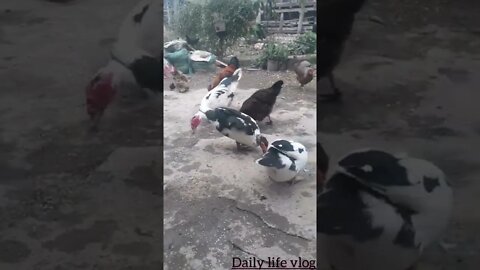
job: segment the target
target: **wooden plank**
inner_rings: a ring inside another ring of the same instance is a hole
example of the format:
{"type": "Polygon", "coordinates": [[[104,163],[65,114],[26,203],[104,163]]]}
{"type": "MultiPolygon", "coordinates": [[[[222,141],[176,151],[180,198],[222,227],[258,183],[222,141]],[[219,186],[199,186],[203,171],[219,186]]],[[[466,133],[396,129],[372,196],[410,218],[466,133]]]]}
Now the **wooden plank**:
{"type": "Polygon", "coordinates": [[[302,5],[300,10],[299,15],[297,31],[298,34],[302,33],[303,29],[303,24],[305,17],[306,9],[305,5],[302,5]]]}
{"type": "MultiPolygon", "coordinates": [[[[294,23],[298,22],[298,19],[290,19],[288,20],[283,20],[285,24],[286,23],[294,23]]],[[[261,23],[268,23],[270,24],[275,23],[279,23],[279,21],[278,20],[270,21],[264,20],[266,21],[261,21],[261,23]]],[[[315,17],[310,16],[310,17],[307,18],[313,18],[311,19],[316,20],[315,17]]]]}
{"type": "MultiPolygon", "coordinates": [[[[268,28],[268,32],[271,33],[276,33],[293,34],[297,34],[298,28],[296,27],[284,27],[282,28],[282,32],[280,32],[280,28],[278,27],[271,27],[273,28],[268,28]]],[[[304,33],[312,30],[314,28],[312,27],[304,27],[302,32],[300,33],[304,33]]]]}
{"type": "MultiPolygon", "coordinates": [[[[284,28],[281,33],[279,30],[269,30],[269,33],[272,34],[297,34],[297,30],[296,28],[291,30],[286,29],[284,28]]],[[[310,29],[304,29],[302,32],[302,34],[306,32],[308,32],[312,30],[310,29]]]]}
{"type": "Polygon", "coordinates": [[[275,4],[275,8],[279,8],[290,7],[299,6],[297,5],[299,4],[295,3],[289,2],[291,3],[277,3],[275,4]]]}
{"type": "MultiPolygon", "coordinates": [[[[292,7],[299,7],[300,5],[299,1],[291,1],[287,2],[276,2],[275,4],[275,8],[292,7]]],[[[310,0],[311,1],[306,1],[305,6],[307,7],[311,6],[315,6],[316,5],[316,1],[310,0]]]]}
{"type": "MultiPolygon", "coordinates": [[[[283,25],[284,26],[298,26],[298,20],[293,21],[295,22],[289,22],[287,24],[284,20],[283,25]]],[[[315,24],[315,22],[313,21],[303,21],[302,25],[306,26],[315,24]]],[[[280,22],[270,22],[267,27],[278,26],[280,25],[280,22]]]]}
{"type": "MultiPolygon", "coordinates": [[[[297,26],[283,26],[283,29],[296,29],[299,27],[297,26]]],[[[280,29],[280,27],[271,26],[266,29],[280,29]]],[[[305,29],[306,28],[310,28],[310,29],[314,27],[311,25],[306,26],[302,27],[305,29]]]]}
{"type": "MultiPolygon", "coordinates": [[[[277,13],[290,12],[300,12],[301,10],[301,8],[291,8],[289,9],[278,9],[273,11],[277,13]]],[[[309,7],[307,8],[306,6],[305,11],[305,12],[310,11],[316,11],[316,8],[314,7],[309,7]]]]}
{"type": "MultiPolygon", "coordinates": [[[[261,23],[269,23],[269,24],[273,23],[277,23],[280,21],[278,20],[262,20],[261,23]]],[[[284,18],[284,23],[294,23],[298,22],[298,18],[296,19],[291,19],[285,20],[284,18]]],[[[309,16],[304,18],[306,20],[316,21],[316,17],[314,16],[309,16]]]]}

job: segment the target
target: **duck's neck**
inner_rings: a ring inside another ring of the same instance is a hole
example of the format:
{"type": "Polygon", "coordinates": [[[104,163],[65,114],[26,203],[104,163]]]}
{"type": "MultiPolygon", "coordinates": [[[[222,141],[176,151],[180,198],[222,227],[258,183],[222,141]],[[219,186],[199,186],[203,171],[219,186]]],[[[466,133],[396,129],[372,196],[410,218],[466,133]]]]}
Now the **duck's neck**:
{"type": "Polygon", "coordinates": [[[205,113],[206,113],[206,111],[200,110],[194,115],[197,116],[202,120],[200,121],[205,121],[209,122],[209,120],[205,113]]]}
{"type": "Polygon", "coordinates": [[[111,59],[108,63],[104,68],[102,68],[101,72],[107,73],[111,73],[113,76],[112,83],[114,86],[127,85],[136,85],[136,81],[131,71],[126,66],[119,62],[115,60],[111,59]]]}

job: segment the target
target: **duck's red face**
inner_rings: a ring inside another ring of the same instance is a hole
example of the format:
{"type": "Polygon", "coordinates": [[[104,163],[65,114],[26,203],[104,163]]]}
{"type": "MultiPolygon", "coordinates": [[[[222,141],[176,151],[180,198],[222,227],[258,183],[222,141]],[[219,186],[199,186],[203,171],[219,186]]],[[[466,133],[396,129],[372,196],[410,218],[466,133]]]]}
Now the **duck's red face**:
{"type": "Polygon", "coordinates": [[[260,147],[264,155],[266,153],[267,151],[268,146],[263,143],[260,143],[260,147]]]}
{"type": "Polygon", "coordinates": [[[87,112],[91,119],[96,118],[100,113],[100,116],[114,98],[116,91],[112,84],[113,74],[109,73],[100,73],[92,79],[87,87],[86,92],[86,106],[87,112]]]}
{"type": "Polygon", "coordinates": [[[264,136],[260,136],[258,140],[258,142],[257,142],[261,149],[264,155],[266,153],[268,148],[268,144],[269,144],[267,140],[264,136]]]}
{"type": "Polygon", "coordinates": [[[309,69],[308,72],[308,74],[311,76],[315,76],[316,74],[316,70],[312,68],[313,69],[309,69]]]}
{"type": "Polygon", "coordinates": [[[200,125],[201,121],[201,118],[197,115],[195,115],[191,120],[191,124],[192,134],[195,133],[196,128],[200,125]]]}

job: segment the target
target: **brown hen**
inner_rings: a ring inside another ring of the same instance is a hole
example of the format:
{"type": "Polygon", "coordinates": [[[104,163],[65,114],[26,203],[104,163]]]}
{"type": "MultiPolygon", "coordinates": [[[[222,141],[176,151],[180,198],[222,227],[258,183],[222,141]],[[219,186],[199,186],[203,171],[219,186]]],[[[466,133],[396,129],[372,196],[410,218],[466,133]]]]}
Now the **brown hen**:
{"type": "Polygon", "coordinates": [[[229,63],[228,66],[221,70],[214,78],[211,84],[207,87],[208,91],[209,91],[216,87],[225,77],[229,77],[233,75],[233,74],[240,66],[238,58],[234,56],[234,57],[231,58],[229,63]]]}
{"type": "Polygon", "coordinates": [[[302,87],[310,82],[313,78],[315,73],[315,69],[313,68],[311,63],[305,60],[303,60],[296,64],[294,70],[297,76],[297,79],[300,84],[301,88],[302,87]]]}

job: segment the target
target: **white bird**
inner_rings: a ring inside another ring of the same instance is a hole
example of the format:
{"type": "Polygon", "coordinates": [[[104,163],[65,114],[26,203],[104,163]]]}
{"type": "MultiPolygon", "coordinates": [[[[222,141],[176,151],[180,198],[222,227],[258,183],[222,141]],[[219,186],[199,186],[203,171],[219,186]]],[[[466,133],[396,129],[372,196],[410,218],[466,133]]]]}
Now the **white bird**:
{"type": "MultiPolygon", "coordinates": [[[[261,133],[258,125],[254,119],[249,116],[234,109],[224,107],[220,107],[215,109],[205,111],[205,119],[215,125],[216,130],[225,136],[236,141],[238,150],[240,150],[242,145],[253,147],[260,147],[263,153],[265,153],[267,149],[268,141],[261,133]]],[[[199,121],[196,125],[191,127],[193,131],[200,123],[199,121]]]]}
{"type": "Polygon", "coordinates": [[[305,168],[308,160],[308,153],[305,146],[297,142],[280,139],[272,142],[268,147],[267,151],[262,158],[256,160],[256,163],[267,168],[267,172],[270,179],[277,182],[285,182],[290,180],[293,185],[296,175],[305,168]]]}
{"type": "Polygon", "coordinates": [[[159,26],[163,24],[163,5],[161,0],[143,0],[129,13],[120,28],[117,40],[113,46],[111,53],[111,58],[108,63],[95,74],[89,83],[86,90],[86,100],[87,112],[93,122],[93,128],[97,128],[98,123],[105,110],[115,97],[119,89],[129,88],[148,89],[160,93],[163,89],[163,79],[160,74],[163,72],[163,37],[160,30],[158,31],[159,26]]]}
{"type": "MultiPolygon", "coordinates": [[[[199,107],[199,111],[192,117],[191,122],[191,126],[197,126],[202,120],[206,120],[205,111],[212,110],[221,107],[230,107],[235,96],[235,92],[237,88],[239,82],[242,77],[242,68],[237,68],[231,77],[225,77],[215,88],[210,91],[203,97],[199,107]]],[[[196,130],[193,127],[192,130],[196,130]]]]}
{"type": "Polygon", "coordinates": [[[330,265],[331,269],[342,270],[382,270],[386,269],[399,270],[413,269],[425,248],[438,239],[447,227],[451,216],[453,196],[452,191],[442,171],[429,161],[406,156],[400,157],[383,151],[366,149],[350,153],[338,162],[339,167],[334,175],[327,181],[326,188],[319,196],[317,202],[317,217],[320,222],[317,228],[320,255],[330,265]]]}

